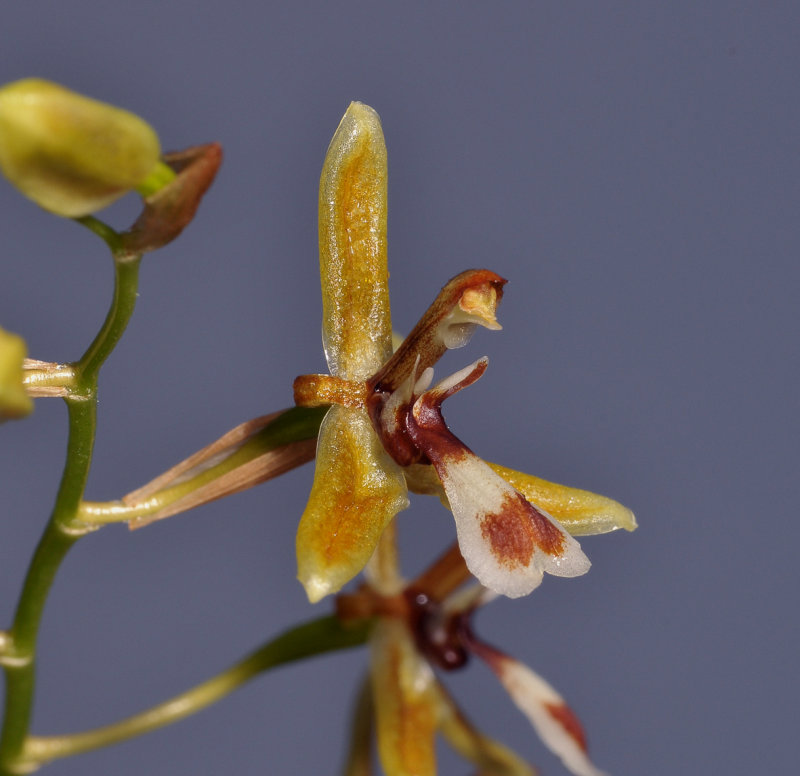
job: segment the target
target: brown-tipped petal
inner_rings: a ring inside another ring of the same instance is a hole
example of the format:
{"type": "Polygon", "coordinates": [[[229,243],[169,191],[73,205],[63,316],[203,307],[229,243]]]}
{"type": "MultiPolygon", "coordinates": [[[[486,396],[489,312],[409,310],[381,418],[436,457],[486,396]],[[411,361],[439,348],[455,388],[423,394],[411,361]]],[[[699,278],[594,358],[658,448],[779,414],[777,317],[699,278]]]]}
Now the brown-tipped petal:
{"type": "Polygon", "coordinates": [[[590,563],[575,540],[551,517],[528,502],[515,490],[491,470],[486,463],[463,446],[459,451],[453,447],[449,451],[428,453],[442,482],[456,523],[459,546],[469,569],[484,586],[498,593],[511,597],[527,595],[540,584],[544,572],[560,576],[577,576],[588,572],[590,563]]]}
{"type": "Polygon", "coordinates": [[[434,675],[426,661],[420,656],[404,623],[400,620],[382,619],[376,625],[371,638],[371,670],[373,695],[376,711],[378,750],[382,766],[387,776],[436,776],[434,736],[439,716],[439,699],[434,675]]]}
{"type": "Polygon", "coordinates": [[[536,770],[512,751],[476,728],[441,684],[437,682],[437,687],[440,697],[440,732],[455,751],[478,767],[478,776],[535,776],[536,770]]]}
{"type": "Polygon", "coordinates": [[[496,330],[500,328],[495,317],[496,307],[502,297],[505,280],[495,273],[488,270],[468,270],[455,277],[445,285],[437,297],[391,358],[369,381],[370,387],[389,392],[396,390],[414,372],[419,374],[436,363],[446,350],[466,345],[477,325],[496,330]]]}
{"type": "Polygon", "coordinates": [[[386,243],[387,208],[387,162],[385,145],[379,117],[373,108],[354,101],[346,111],[328,149],[321,176],[319,194],[319,228],[320,262],[323,305],[323,344],[331,374],[353,380],[364,380],[390,357],[392,350],[386,243]]]}
{"type": "Polygon", "coordinates": [[[507,482],[524,495],[527,500],[549,513],[572,535],[589,535],[607,533],[621,528],[631,532],[638,527],[633,512],[618,502],[604,496],[590,492],[557,484],[495,464],[489,463],[490,467],[507,482]]]}
{"type": "Polygon", "coordinates": [[[405,482],[399,467],[385,453],[364,410],[334,405],[328,412],[320,428],[315,475],[309,500],[299,524],[296,543],[299,577],[312,603],[338,590],[363,569],[373,552],[384,529],[397,513],[408,506],[405,482]]]}
{"type": "Polygon", "coordinates": [[[449,431],[441,414],[441,402],[448,396],[475,381],[485,369],[485,360],[480,361],[446,379],[417,399],[407,423],[410,438],[432,463],[442,484],[456,522],[459,546],[469,569],[485,587],[511,598],[528,594],[540,584],[544,571],[559,576],[577,576],[588,571],[590,564],[577,542],[551,517],[530,503],[449,431]]]}
{"type": "Polygon", "coordinates": [[[135,254],[153,251],[173,241],[193,219],[203,197],[213,182],[222,161],[222,147],[217,143],[211,143],[164,155],[164,161],[178,173],[174,180],[145,199],[145,208],[130,230],[122,235],[124,249],[135,254]]]}
{"type": "Polygon", "coordinates": [[[472,651],[486,661],[497,676],[517,706],[529,720],[545,745],[561,759],[567,769],[577,776],[604,776],[603,772],[596,768],[588,757],[585,735],[578,719],[560,695],[542,678],[522,663],[479,641],[471,640],[472,651]]]}
{"type": "Polygon", "coordinates": [[[442,380],[424,393],[424,400],[420,404],[439,406],[448,398],[465,388],[470,386],[483,376],[488,366],[488,357],[484,356],[455,373],[442,380]]]}

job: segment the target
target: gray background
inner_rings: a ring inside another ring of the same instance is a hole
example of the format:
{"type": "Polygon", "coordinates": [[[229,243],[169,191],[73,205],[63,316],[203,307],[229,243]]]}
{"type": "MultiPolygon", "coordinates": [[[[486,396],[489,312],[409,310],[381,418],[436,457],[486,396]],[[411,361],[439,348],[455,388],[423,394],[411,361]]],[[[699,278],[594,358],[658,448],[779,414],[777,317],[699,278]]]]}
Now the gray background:
{"type": "MultiPolygon", "coordinates": [[[[796,556],[798,201],[798,5],[791,2],[504,2],[140,2],[130,5],[74,1],[3,4],[0,16],[0,82],[37,74],[134,110],[153,122],[168,149],[215,139],[225,144],[226,162],[196,221],[179,241],[144,261],[139,305],[129,332],[103,372],[96,460],[87,496],[107,500],[132,489],[240,422],[290,404],[293,376],[323,370],[316,249],[316,191],[323,152],[349,99],[365,100],[382,115],[390,159],[390,263],[394,323],[406,332],[447,278],[468,267],[489,267],[509,278],[500,334],[482,333],[442,366],[453,370],[488,352],[492,362],[484,380],[446,405],[450,426],[481,455],[548,478],[613,495],[637,511],[639,532],[584,539],[594,568],[579,580],[548,579],[529,600],[494,604],[477,621],[479,633],[534,666],[567,696],[586,724],[596,764],[614,774],[783,774],[795,770],[797,674],[796,556]]],[[[313,473],[309,466],[271,484],[137,533],[111,527],[80,542],[62,568],[43,622],[36,732],[77,730],[127,715],[201,680],[284,627],[315,614],[294,579],[293,535],[313,473]]],[[[266,676],[207,712],[149,737],[51,766],[52,774],[336,774],[350,699],[366,657],[362,651],[317,660],[266,676]]],[[[27,337],[32,356],[64,361],[78,356],[105,316],[112,272],[102,244],[82,229],[38,210],[3,181],[0,185],[0,324],[27,337]]],[[[1,428],[0,616],[8,623],[23,573],[54,496],[65,440],[65,410],[59,401],[39,401],[33,418],[1,428]]],[[[482,665],[445,678],[470,714],[552,776],[563,774],[482,665]]],[[[421,568],[453,535],[452,520],[437,504],[419,498],[402,518],[408,572],[421,568]]],[[[120,228],[134,218],[137,203],[130,197],[106,214],[120,228]]],[[[469,768],[442,750],[442,773],[464,774],[469,768]]]]}

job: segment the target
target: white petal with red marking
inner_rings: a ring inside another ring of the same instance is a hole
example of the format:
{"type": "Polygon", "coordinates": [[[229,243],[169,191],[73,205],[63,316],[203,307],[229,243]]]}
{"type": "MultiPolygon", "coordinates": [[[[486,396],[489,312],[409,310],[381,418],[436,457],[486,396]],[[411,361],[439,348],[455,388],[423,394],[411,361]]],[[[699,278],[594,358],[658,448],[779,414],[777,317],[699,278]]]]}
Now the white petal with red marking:
{"type": "Polygon", "coordinates": [[[604,776],[603,772],[596,768],[588,757],[584,735],[576,716],[551,685],[525,665],[500,653],[496,653],[487,660],[516,705],[527,717],[541,739],[562,761],[567,768],[577,776],[604,776]]]}
{"type": "Polygon", "coordinates": [[[551,517],[528,502],[511,486],[491,470],[487,464],[466,448],[447,451],[433,462],[442,483],[456,522],[459,546],[469,569],[484,586],[509,597],[518,597],[528,594],[540,584],[544,572],[565,577],[577,576],[587,572],[591,564],[577,542],[551,517]]]}

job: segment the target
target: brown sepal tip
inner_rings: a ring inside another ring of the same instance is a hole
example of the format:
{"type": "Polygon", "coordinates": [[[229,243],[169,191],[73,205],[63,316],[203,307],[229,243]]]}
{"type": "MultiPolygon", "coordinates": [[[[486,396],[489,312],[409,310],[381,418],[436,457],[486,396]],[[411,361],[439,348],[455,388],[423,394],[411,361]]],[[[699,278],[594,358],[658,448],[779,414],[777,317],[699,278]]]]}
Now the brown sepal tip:
{"type": "MultiPolygon", "coordinates": [[[[449,347],[443,339],[440,326],[456,309],[466,294],[490,288],[494,291],[494,307],[501,301],[506,280],[493,271],[482,269],[464,271],[450,280],[441,290],[434,301],[394,354],[378,372],[368,380],[369,390],[394,391],[415,371],[419,374],[426,368],[434,365],[449,347]]],[[[461,309],[465,313],[471,313],[471,304],[461,309]]],[[[490,322],[484,317],[484,323],[490,322]]]]}
{"type": "Polygon", "coordinates": [[[145,199],[145,207],[129,231],[122,235],[123,249],[135,255],[158,249],[177,238],[194,217],[203,197],[215,178],[222,161],[223,152],[220,143],[210,143],[163,155],[163,161],[177,173],[174,180],[145,199]]]}

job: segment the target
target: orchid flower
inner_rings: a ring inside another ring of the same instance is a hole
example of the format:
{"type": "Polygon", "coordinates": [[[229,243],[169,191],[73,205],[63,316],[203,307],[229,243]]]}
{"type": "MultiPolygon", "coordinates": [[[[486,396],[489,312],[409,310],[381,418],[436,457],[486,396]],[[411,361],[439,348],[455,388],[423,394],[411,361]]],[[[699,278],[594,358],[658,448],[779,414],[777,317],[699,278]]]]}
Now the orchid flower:
{"type": "Polygon", "coordinates": [[[547,482],[484,462],[448,430],[441,413],[442,401],[478,380],[488,366],[485,358],[432,386],[434,365],[447,349],[465,346],[477,326],[497,331],[496,310],[506,281],[490,270],[470,270],[449,281],[414,329],[393,354],[386,255],[386,151],[379,117],[371,107],[355,102],[349,106],[330,144],[321,176],[319,200],[320,262],[323,304],[323,343],[330,375],[303,375],[295,381],[295,402],[300,406],[331,405],[319,431],[315,479],[297,534],[298,576],[312,602],[337,591],[364,568],[394,516],[408,506],[408,491],[438,494],[454,514],[460,548],[470,570],[484,586],[512,598],[529,593],[540,583],[544,572],[573,577],[585,573],[591,564],[570,534],[599,533],[622,527],[632,531],[636,524],[631,511],[610,499],[547,482]]]}
{"type": "MultiPolygon", "coordinates": [[[[424,574],[392,595],[378,592],[372,579],[353,594],[339,594],[336,611],[343,621],[372,617],[370,686],[378,751],[387,776],[435,776],[435,736],[438,732],[462,755],[476,764],[482,773],[510,776],[530,776],[535,771],[514,753],[475,728],[438,678],[437,671],[452,671],[463,667],[473,655],[483,661],[493,672],[544,743],[575,776],[603,776],[589,758],[586,737],[579,720],[562,696],[547,682],[527,666],[475,636],[470,622],[477,610],[496,596],[478,583],[457,591],[469,575],[457,547],[443,554],[424,574]]],[[[359,745],[364,749],[372,744],[364,739],[359,745]]]]}

